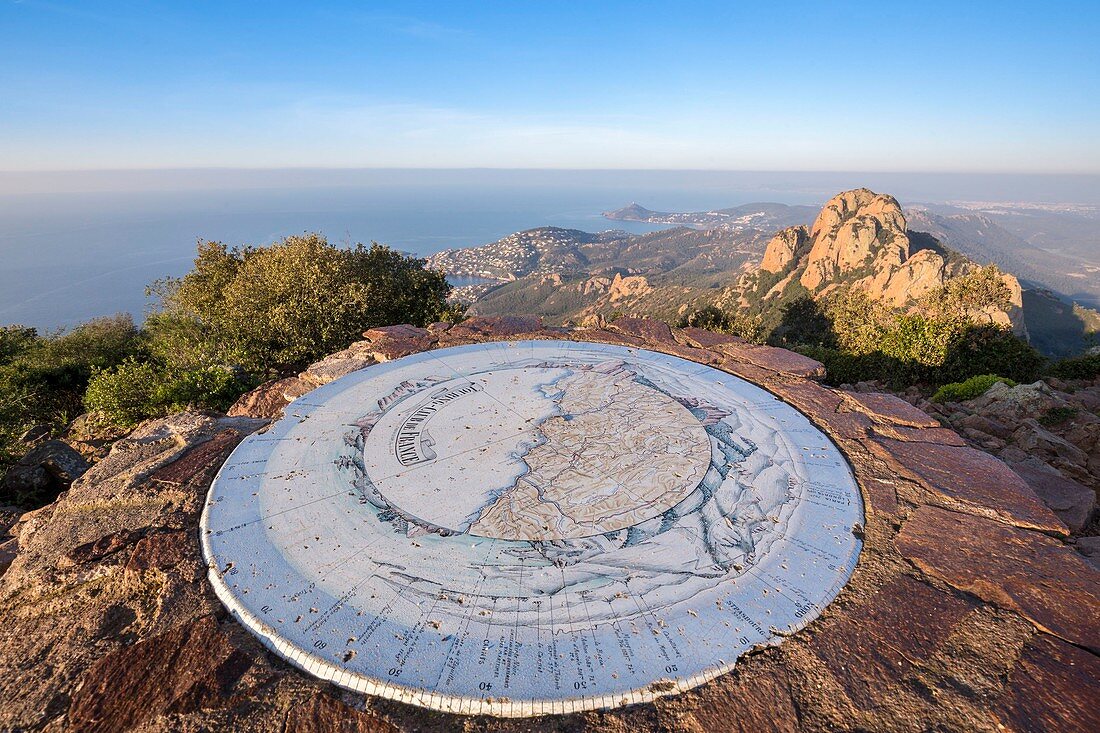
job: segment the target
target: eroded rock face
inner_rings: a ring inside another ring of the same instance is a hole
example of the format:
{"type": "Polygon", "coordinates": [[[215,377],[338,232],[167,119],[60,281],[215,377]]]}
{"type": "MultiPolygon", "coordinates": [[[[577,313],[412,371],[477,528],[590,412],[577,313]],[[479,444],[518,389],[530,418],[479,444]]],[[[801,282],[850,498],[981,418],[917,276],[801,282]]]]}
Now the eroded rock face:
{"type": "Polygon", "coordinates": [[[802,730],[1099,730],[1097,654],[1100,573],[1059,536],[1067,531],[1025,482],[993,458],[977,458],[927,413],[892,395],[832,390],[814,382],[815,362],[782,350],[753,347],[732,337],[640,319],[618,319],[606,329],[546,329],[537,318],[473,318],[461,324],[381,329],[284,384],[267,384],[234,410],[269,418],[290,393],[397,354],[486,340],[544,338],[602,341],[655,350],[710,364],[759,383],[803,411],[844,449],[865,495],[864,553],[850,583],[811,625],[778,646],[744,656],[735,671],[690,692],[632,708],[534,720],[463,718],[348,693],[300,673],[274,657],[228,616],[208,586],[198,544],[198,516],[214,474],[243,435],[268,421],[184,413],[145,424],[120,442],[52,505],[20,517],[11,531],[14,560],[0,579],[0,730],[467,731],[802,730]]]}
{"type": "Polygon", "coordinates": [[[946,277],[946,264],[942,256],[930,250],[921,250],[902,262],[899,268],[891,273],[887,270],[888,276],[882,286],[882,300],[890,306],[900,307],[941,287],[946,277]]]}
{"type": "Polygon", "coordinates": [[[768,272],[779,273],[785,270],[800,258],[807,252],[810,239],[808,230],[803,226],[786,228],[776,234],[768,243],[760,267],[768,272]]]}
{"type": "Polygon", "coordinates": [[[624,277],[620,274],[616,273],[610,285],[607,298],[610,303],[615,303],[625,299],[639,297],[653,291],[646,278],[640,275],[624,277]]]}
{"type": "Polygon", "coordinates": [[[858,270],[871,270],[877,274],[884,272],[889,276],[898,270],[909,255],[909,242],[905,228],[905,221],[900,205],[893,197],[874,193],[867,189],[857,189],[839,194],[826,203],[811,229],[812,245],[806,258],[804,271],[800,279],[802,285],[812,292],[818,292],[841,277],[858,270]]]}

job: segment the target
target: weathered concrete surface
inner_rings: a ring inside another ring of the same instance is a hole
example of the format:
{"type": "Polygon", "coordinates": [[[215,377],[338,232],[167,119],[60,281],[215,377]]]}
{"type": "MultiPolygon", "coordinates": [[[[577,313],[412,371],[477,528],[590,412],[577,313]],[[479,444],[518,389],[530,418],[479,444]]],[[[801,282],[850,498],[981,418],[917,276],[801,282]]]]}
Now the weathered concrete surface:
{"type": "Polygon", "coordinates": [[[683,695],[625,709],[535,720],[460,718],[379,699],[357,697],[299,673],[269,653],[226,614],[207,584],[197,541],[197,517],[213,475],[239,439],[265,421],[184,414],[148,423],[126,438],[53,504],[19,518],[8,541],[14,560],[0,581],[0,730],[347,731],[726,731],[869,730],[1100,731],[1099,572],[1065,542],[1067,529],[1024,482],[995,459],[973,454],[924,413],[896,397],[831,390],[807,378],[816,368],[781,350],[748,349],[724,336],[634,319],[619,319],[604,330],[545,329],[536,318],[472,319],[460,325],[375,329],[362,341],[292,378],[265,385],[239,401],[233,413],[270,419],[295,396],[355,369],[428,348],[504,338],[564,338],[629,344],[707,362],[758,382],[801,409],[835,439],[851,462],[867,501],[864,551],[852,581],[816,621],[781,645],[746,655],[732,673],[683,695]]]}

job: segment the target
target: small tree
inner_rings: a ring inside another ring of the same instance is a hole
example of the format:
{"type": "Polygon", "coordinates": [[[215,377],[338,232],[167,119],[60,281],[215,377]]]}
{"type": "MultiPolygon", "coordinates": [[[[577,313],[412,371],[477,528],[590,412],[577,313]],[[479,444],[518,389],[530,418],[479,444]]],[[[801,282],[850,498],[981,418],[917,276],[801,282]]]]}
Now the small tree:
{"type": "Polygon", "coordinates": [[[713,305],[709,305],[682,316],[678,327],[695,327],[720,333],[728,333],[754,343],[762,343],[767,335],[761,319],[759,315],[751,314],[741,311],[725,311],[713,305]]]}

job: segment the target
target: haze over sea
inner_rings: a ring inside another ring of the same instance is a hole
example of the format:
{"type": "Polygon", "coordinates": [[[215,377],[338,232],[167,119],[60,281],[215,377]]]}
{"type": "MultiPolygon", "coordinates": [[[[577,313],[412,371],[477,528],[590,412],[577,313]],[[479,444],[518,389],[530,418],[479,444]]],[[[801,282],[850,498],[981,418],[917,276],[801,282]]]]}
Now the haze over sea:
{"type": "Polygon", "coordinates": [[[320,230],[333,242],[379,242],[422,256],[444,249],[488,243],[515,231],[547,225],[587,230],[622,229],[638,233],[662,228],[642,223],[606,221],[599,213],[635,201],[657,211],[705,210],[758,201],[819,204],[839,190],[863,185],[896,195],[904,202],[962,200],[1100,203],[1100,176],[831,173],[763,173],[699,171],[311,170],[264,171],[236,170],[51,173],[0,173],[0,324],[18,323],[43,329],[66,328],[95,316],[129,311],[139,320],[148,303],[143,288],[157,278],[183,275],[190,267],[197,238],[211,239],[233,244],[266,244],[289,234],[320,230]]]}

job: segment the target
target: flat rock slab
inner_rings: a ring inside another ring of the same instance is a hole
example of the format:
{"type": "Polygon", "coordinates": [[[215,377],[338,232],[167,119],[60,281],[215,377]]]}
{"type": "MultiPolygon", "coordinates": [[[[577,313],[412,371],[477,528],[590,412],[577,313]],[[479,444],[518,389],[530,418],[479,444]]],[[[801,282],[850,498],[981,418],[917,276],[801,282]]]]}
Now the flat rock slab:
{"type": "Polygon", "coordinates": [[[999,722],[1007,729],[1017,731],[1100,730],[1100,708],[1096,693],[1100,683],[1100,658],[1076,647],[1041,635],[1026,646],[1002,696],[995,702],[994,713],[999,722]]]}
{"type": "Polygon", "coordinates": [[[1026,481],[1040,499],[1074,532],[1081,530],[1088,522],[1096,506],[1096,494],[1092,489],[1045,467],[1040,468],[1027,463],[1017,463],[1012,466],[1013,470],[1026,481]]]}
{"type": "Polygon", "coordinates": [[[975,516],[934,507],[920,507],[910,517],[895,540],[898,550],[925,572],[990,603],[1017,611],[1041,629],[1100,654],[1100,578],[1094,568],[1077,553],[1056,539],[975,516]]]}
{"type": "Polygon", "coordinates": [[[1069,534],[1068,529],[1035,494],[1027,484],[1004,463],[988,454],[971,448],[927,442],[917,442],[881,438],[874,441],[880,453],[891,460],[901,471],[917,478],[953,507],[1000,519],[1016,525],[1064,536],[1069,534]]]}
{"type": "Polygon", "coordinates": [[[883,393],[863,393],[846,391],[841,393],[843,397],[854,409],[866,413],[877,421],[919,428],[935,428],[940,427],[940,423],[918,408],[894,395],[883,393]]]}
{"type": "Polygon", "coordinates": [[[893,579],[865,600],[860,612],[852,614],[822,630],[815,639],[814,652],[822,660],[835,678],[845,680],[847,695],[857,707],[870,710],[880,707],[895,691],[898,681],[912,676],[921,664],[937,652],[959,622],[979,605],[964,596],[941,591],[904,574],[893,579]],[[904,628],[907,633],[896,633],[904,628]]]}
{"type": "Polygon", "coordinates": [[[109,733],[135,727],[162,714],[221,699],[221,704],[226,704],[225,694],[238,683],[254,662],[251,658],[234,647],[220,630],[214,617],[207,616],[197,621],[144,640],[99,659],[89,669],[71,703],[67,722],[70,730],[91,733],[109,733]]]}

